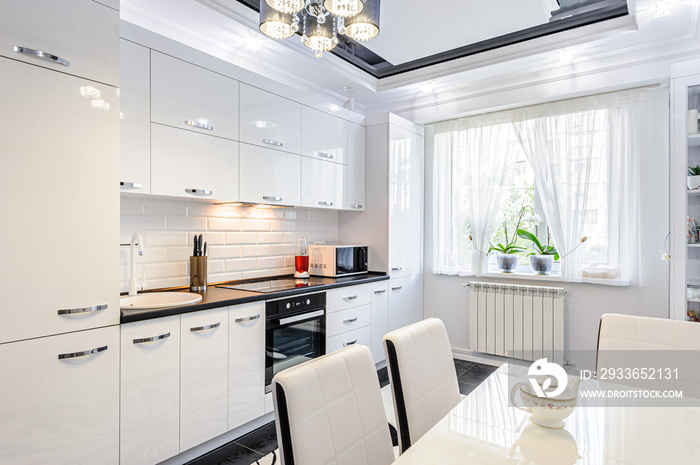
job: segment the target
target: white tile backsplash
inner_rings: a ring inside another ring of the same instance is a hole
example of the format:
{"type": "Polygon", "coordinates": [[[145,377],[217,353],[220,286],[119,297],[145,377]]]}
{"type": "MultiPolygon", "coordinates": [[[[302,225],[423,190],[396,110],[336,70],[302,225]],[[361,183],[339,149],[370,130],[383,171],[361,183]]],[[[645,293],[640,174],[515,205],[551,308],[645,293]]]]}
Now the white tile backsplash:
{"type": "MultiPolygon", "coordinates": [[[[144,240],[144,255],[136,258],[136,278],[139,285],[145,278],[146,290],[189,285],[189,258],[192,253],[194,236],[201,234],[208,245],[208,279],[210,283],[234,280],[292,274],[294,270],[295,245],[298,236],[306,236],[310,243],[338,242],[338,212],[297,208],[291,209],[261,209],[229,207],[176,199],[142,198],[121,195],[121,244],[130,243],[132,232],[142,232],[144,240]]],[[[122,293],[128,290],[129,256],[128,247],[122,247],[120,255],[121,260],[120,275],[122,293]]]]}

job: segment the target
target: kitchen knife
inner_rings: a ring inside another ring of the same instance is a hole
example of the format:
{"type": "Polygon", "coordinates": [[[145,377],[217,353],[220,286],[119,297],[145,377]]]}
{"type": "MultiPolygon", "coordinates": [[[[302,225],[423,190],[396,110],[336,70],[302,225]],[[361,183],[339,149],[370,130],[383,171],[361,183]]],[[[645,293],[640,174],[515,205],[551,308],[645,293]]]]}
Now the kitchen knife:
{"type": "Polygon", "coordinates": [[[199,255],[197,256],[203,256],[202,250],[203,246],[203,236],[201,233],[199,236],[199,243],[198,241],[199,247],[199,255]]]}
{"type": "Polygon", "coordinates": [[[207,254],[207,242],[205,242],[203,248],[203,256],[206,256],[207,254]]]}
{"type": "Polygon", "coordinates": [[[196,234],[194,237],[194,249],[193,256],[198,256],[198,237],[196,234]]]}

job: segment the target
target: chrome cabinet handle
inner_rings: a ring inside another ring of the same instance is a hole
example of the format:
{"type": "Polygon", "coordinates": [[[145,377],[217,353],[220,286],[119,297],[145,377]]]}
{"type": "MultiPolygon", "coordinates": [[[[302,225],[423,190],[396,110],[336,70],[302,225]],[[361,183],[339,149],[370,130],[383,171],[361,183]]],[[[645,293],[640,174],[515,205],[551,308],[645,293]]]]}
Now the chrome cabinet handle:
{"type": "Polygon", "coordinates": [[[108,348],[107,345],[93,349],[79,352],[61,354],[57,355],[59,360],[81,357],[96,354],[100,352],[106,351],[108,348]]]}
{"type": "Polygon", "coordinates": [[[353,317],[355,318],[347,319],[343,320],[343,323],[352,323],[357,321],[358,319],[358,317],[353,317]]]}
{"type": "Polygon", "coordinates": [[[352,300],[354,300],[358,298],[358,295],[353,295],[355,296],[347,296],[342,298],[347,301],[352,300]]]}
{"type": "Polygon", "coordinates": [[[213,126],[208,125],[204,123],[199,122],[190,120],[186,120],[184,123],[189,126],[207,130],[212,131],[214,130],[213,126]]]}
{"type": "Polygon", "coordinates": [[[318,204],[322,206],[332,206],[334,205],[333,202],[321,201],[319,201],[318,204]]]}
{"type": "Polygon", "coordinates": [[[213,194],[213,191],[204,189],[200,189],[186,188],[184,192],[197,195],[203,195],[208,196],[213,194]]]}
{"type": "Polygon", "coordinates": [[[381,294],[386,292],[386,289],[381,289],[383,290],[378,290],[374,291],[374,294],[381,294]]]}
{"type": "Polygon", "coordinates": [[[143,185],[139,183],[132,182],[128,182],[120,181],[120,187],[129,188],[139,189],[143,188],[143,185]]]}
{"type": "Polygon", "coordinates": [[[198,332],[205,331],[217,328],[219,327],[221,323],[217,321],[217,323],[209,325],[197,327],[190,328],[191,333],[192,332],[198,332]]]}
{"type": "Polygon", "coordinates": [[[352,203],[351,208],[356,208],[360,209],[364,207],[363,206],[362,204],[353,204],[352,203]]]}
{"type": "Polygon", "coordinates": [[[396,287],[392,287],[392,290],[401,290],[402,288],[402,286],[398,286],[396,287]]]}
{"type": "Polygon", "coordinates": [[[332,159],[334,158],[334,156],[330,154],[321,152],[319,152],[318,155],[319,156],[323,158],[332,159]]]}
{"type": "Polygon", "coordinates": [[[402,271],[403,268],[401,267],[394,267],[393,266],[392,271],[402,271]]]}
{"type": "Polygon", "coordinates": [[[70,66],[70,62],[53,54],[42,51],[24,47],[20,46],[14,46],[14,52],[20,53],[38,58],[39,59],[62,65],[68,67],[70,66]]]}
{"type": "Polygon", "coordinates": [[[347,342],[343,343],[343,347],[345,347],[356,344],[358,341],[358,339],[353,340],[355,341],[347,342]]]}
{"type": "Polygon", "coordinates": [[[150,342],[154,342],[156,341],[165,339],[170,337],[171,333],[169,332],[164,334],[152,337],[145,338],[141,338],[133,339],[133,343],[138,344],[150,342]]]}
{"type": "Polygon", "coordinates": [[[283,143],[281,142],[269,139],[263,139],[263,143],[279,147],[283,147],[283,143]]]}
{"type": "Polygon", "coordinates": [[[271,196],[262,196],[263,200],[271,201],[280,202],[283,200],[281,197],[271,196]]]}
{"type": "Polygon", "coordinates": [[[239,318],[237,318],[233,321],[236,323],[240,323],[257,320],[258,319],[261,317],[261,314],[258,314],[254,316],[239,318]]]}
{"type": "Polygon", "coordinates": [[[285,325],[296,322],[316,317],[323,316],[325,312],[322,309],[317,311],[308,313],[296,316],[283,319],[276,320],[279,325],[285,325]]]}
{"type": "Polygon", "coordinates": [[[89,313],[108,309],[108,304],[103,304],[90,307],[75,308],[67,309],[61,309],[57,311],[58,315],[69,315],[76,314],[89,313]]]}

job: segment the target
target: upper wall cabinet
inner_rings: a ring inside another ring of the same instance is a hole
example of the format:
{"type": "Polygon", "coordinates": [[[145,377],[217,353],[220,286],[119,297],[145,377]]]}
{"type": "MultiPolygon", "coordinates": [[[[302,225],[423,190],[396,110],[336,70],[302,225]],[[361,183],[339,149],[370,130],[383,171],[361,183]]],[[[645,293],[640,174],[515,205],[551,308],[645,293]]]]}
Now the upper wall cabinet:
{"type": "Polygon", "coordinates": [[[120,109],[121,113],[120,128],[120,187],[123,192],[150,193],[150,53],[149,49],[125,40],[120,40],[121,65],[120,76],[120,109]]]}
{"type": "Polygon", "coordinates": [[[301,153],[301,128],[302,108],[300,104],[276,95],[242,83],[240,87],[240,141],[251,144],[299,154],[301,153]]]}
{"type": "Polygon", "coordinates": [[[347,130],[347,124],[344,120],[318,110],[307,107],[302,107],[302,155],[343,164],[346,164],[347,140],[346,134],[347,130]]]}
{"type": "Polygon", "coordinates": [[[240,191],[239,200],[246,202],[298,206],[301,202],[301,156],[241,143],[240,148],[240,191]]]}
{"type": "Polygon", "coordinates": [[[351,210],[362,211],[365,209],[365,155],[366,151],[365,147],[366,131],[364,126],[351,123],[347,123],[348,129],[347,189],[347,209],[351,210]]]}
{"type": "Polygon", "coordinates": [[[179,128],[230,139],[238,140],[238,82],[222,75],[160,53],[152,51],[151,58],[151,121],[179,128]]]}
{"type": "Polygon", "coordinates": [[[119,12],[91,0],[25,0],[19,1],[3,0],[0,4],[0,54],[13,59],[18,60],[96,81],[117,86],[119,78],[119,12]]]}
{"type": "Polygon", "coordinates": [[[317,208],[340,209],[345,208],[345,201],[344,197],[345,189],[346,167],[337,163],[333,163],[302,157],[302,206],[317,208]]]}

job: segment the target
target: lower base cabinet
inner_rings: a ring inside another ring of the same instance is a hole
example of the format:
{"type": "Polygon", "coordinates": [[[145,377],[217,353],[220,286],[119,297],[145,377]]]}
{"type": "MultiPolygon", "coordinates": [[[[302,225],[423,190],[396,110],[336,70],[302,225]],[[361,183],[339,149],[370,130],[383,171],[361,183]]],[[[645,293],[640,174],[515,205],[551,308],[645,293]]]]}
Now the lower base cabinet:
{"type": "Polygon", "coordinates": [[[119,464],[119,326],[102,328],[0,345],[0,365],[2,372],[0,386],[0,464],[14,465],[35,464],[69,465],[119,464]]]}
{"type": "Polygon", "coordinates": [[[389,324],[388,321],[388,281],[380,281],[372,284],[371,307],[371,345],[370,347],[375,363],[381,362],[386,359],[383,343],[383,337],[388,331],[389,324]]]}
{"type": "Polygon", "coordinates": [[[180,315],[121,325],[121,404],[120,427],[120,465],[146,465],[158,463],[179,453],[180,431],[179,410],[180,404],[180,315]]]}
{"type": "Polygon", "coordinates": [[[421,320],[423,315],[422,302],[422,290],[421,275],[416,275],[398,278],[391,278],[389,282],[389,303],[388,322],[390,331],[415,323],[421,320]]]}

